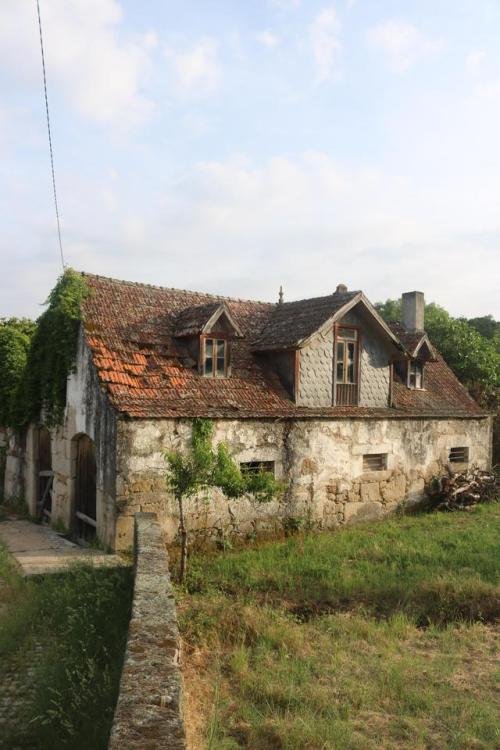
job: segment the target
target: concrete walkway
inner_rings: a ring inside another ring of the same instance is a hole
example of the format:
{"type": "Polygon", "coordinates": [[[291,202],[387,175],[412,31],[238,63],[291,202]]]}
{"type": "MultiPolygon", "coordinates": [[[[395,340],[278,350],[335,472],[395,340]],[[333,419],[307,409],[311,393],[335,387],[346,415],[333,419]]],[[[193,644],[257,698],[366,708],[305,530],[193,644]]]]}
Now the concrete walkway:
{"type": "Polygon", "coordinates": [[[4,543],[15,559],[24,576],[39,575],[60,571],[75,563],[81,563],[99,566],[117,566],[126,564],[123,558],[115,554],[109,554],[97,549],[81,547],[68,540],[47,526],[38,525],[26,520],[11,518],[0,523],[0,541],[4,543]]]}

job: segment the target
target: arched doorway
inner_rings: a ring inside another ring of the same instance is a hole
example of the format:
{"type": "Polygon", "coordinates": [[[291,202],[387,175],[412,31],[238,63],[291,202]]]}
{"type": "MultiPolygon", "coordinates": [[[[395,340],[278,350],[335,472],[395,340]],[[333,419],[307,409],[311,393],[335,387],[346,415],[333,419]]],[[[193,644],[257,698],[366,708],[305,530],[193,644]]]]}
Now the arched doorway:
{"type": "Polygon", "coordinates": [[[75,528],[77,540],[83,543],[87,543],[95,538],[97,525],[96,508],[96,468],[95,447],[93,441],[86,435],[80,435],[74,440],[75,458],[74,503],[75,511],[75,528]]]}
{"type": "Polygon", "coordinates": [[[36,475],[36,515],[39,520],[50,522],[52,510],[52,491],[53,477],[51,447],[51,439],[49,431],[44,427],[39,427],[37,434],[36,475]]]}

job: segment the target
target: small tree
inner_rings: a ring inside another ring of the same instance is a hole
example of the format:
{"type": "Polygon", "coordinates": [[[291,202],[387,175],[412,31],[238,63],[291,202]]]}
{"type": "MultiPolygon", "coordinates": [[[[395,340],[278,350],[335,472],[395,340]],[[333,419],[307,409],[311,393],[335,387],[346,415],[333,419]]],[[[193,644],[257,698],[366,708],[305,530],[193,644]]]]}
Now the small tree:
{"type": "Polygon", "coordinates": [[[219,488],[230,498],[238,498],[250,493],[260,502],[268,502],[284,490],[284,485],[276,480],[272,474],[265,472],[254,474],[243,474],[238,465],[231,457],[225,443],[219,443],[214,450],[212,444],[213,426],[211,421],[206,419],[193,419],[191,447],[189,452],[172,451],[166,452],[167,472],[167,483],[174,495],[179,508],[179,531],[181,544],[180,581],[184,583],[187,567],[188,532],[186,525],[184,501],[204,489],[219,488]]]}

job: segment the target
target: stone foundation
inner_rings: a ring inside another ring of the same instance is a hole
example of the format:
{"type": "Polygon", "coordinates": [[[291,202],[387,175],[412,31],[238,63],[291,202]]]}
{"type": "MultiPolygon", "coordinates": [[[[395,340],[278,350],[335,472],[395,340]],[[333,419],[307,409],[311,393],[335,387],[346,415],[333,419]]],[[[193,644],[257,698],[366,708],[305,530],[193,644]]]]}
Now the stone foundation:
{"type": "MultiPolygon", "coordinates": [[[[223,441],[227,443],[234,458],[241,462],[255,460],[274,461],[276,476],[289,486],[285,498],[268,504],[260,504],[249,498],[229,500],[217,491],[188,500],[186,508],[191,534],[220,540],[229,535],[281,531],[290,519],[298,519],[318,529],[328,528],[363,519],[379,517],[392,511],[402,502],[416,503],[423,499],[425,485],[431,478],[447,469],[450,447],[469,446],[470,463],[485,468],[490,465],[491,423],[489,419],[364,419],[342,420],[311,419],[297,420],[219,420],[214,422],[214,442],[223,441]],[[380,471],[363,471],[363,454],[382,453],[387,454],[387,468],[380,471]]],[[[116,542],[118,548],[130,545],[134,513],[141,510],[156,513],[168,538],[172,539],[177,532],[178,514],[174,500],[166,489],[164,453],[172,449],[189,449],[191,425],[189,420],[136,420],[118,422],[116,499],[117,515],[116,542]]]]}

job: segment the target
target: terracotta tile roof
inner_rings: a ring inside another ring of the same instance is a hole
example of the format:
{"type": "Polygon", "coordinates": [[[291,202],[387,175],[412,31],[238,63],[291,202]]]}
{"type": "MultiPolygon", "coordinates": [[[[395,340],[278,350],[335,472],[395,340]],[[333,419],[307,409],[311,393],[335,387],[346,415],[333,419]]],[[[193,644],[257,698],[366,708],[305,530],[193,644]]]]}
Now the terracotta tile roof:
{"type": "MultiPolygon", "coordinates": [[[[482,415],[481,411],[442,361],[426,364],[426,392],[410,391],[395,384],[396,408],[376,409],[357,407],[335,407],[316,409],[298,407],[293,403],[275,371],[269,365],[265,356],[252,351],[252,344],[257,332],[278,332],[272,340],[284,341],[285,335],[277,336],[286,326],[281,310],[276,324],[276,304],[226,298],[194,292],[157,287],[83,274],[92,293],[84,303],[83,322],[86,339],[99,377],[117,411],[132,418],[213,417],[249,418],[316,417],[354,418],[358,417],[395,418],[407,415],[482,415]],[[223,302],[244,336],[232,340],[231,377],[222,379],[202,377],[186,346],[177,338],[179,321],[192,319],[193,308],[200,308],[200,318],[223,302]]],[[[288,311],[288,325],[293,331],[290,342],[313,332],[313,325],[321,325],[345,300],[330,300],[332,296],[311,301],[280,305],[288,311]]]]}
{"type": "Polygon", "coordinates": [[[327,296],[284,303],[275,306],[261,332],[255,336],[252,346],[254,350],[269,350],[296,346],[309,337],[325,323],[342,307],[361,292],[356,291],[341,293],[336,292],[327,296]]]}

